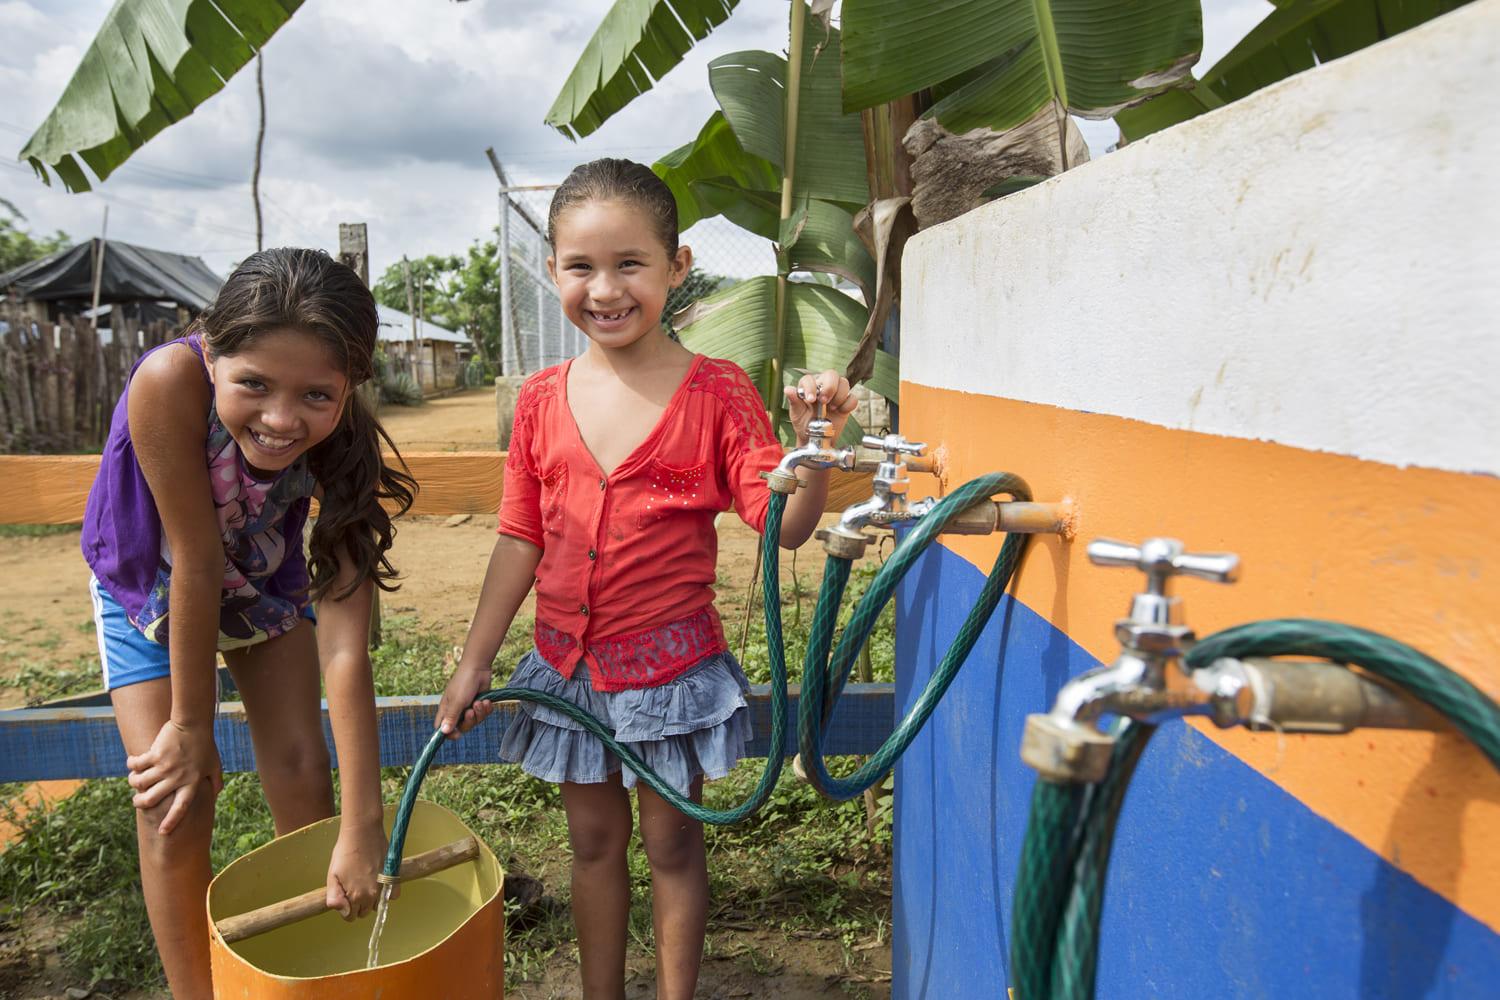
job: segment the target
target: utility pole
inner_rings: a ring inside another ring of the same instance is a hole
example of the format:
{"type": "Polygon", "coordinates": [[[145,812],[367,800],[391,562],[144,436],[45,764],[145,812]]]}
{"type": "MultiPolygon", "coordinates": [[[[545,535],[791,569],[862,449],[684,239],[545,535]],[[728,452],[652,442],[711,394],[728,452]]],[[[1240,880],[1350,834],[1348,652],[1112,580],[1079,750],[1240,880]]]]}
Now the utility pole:
{"type": "Polygon", "coordinates": [[[419,339],[417,327],[417,320],[413,292],[411,267],[409,259],[403,254],[403,267],[408,314],[411,326],[411,338],[410,355],[413,373],[419,389],[421,388],[421,378],[419,358],[419,339]]]}
{"type": "MultiPolygon", "coordinates": [[[[100,302],[102,279],[102,274],[106,249],[107,225],[109,208],[106,203],[103,213],[103,219],[97,254],[95,254],[92,290],[91,321],[91,330],[97,331],[98,325],[98,310],[100,302]]],[[[113,334],[118,337],[123,330],[123,323],[112,325],[113,334]]]]}
{"type": "MultiPolygon", "coordinates": [[[[369,282],[369,266],[367,225],[363,223],[339,224],[339,259],[353,270],[368,288],[369,282]]],[[[373,587],[368,640],[369,649],[379,648],[382,640],[380,590],[373,587]]],[[[372,415],[378,413],[379,401],[379,384],[372,378],[357,389],[372,415]]]]}

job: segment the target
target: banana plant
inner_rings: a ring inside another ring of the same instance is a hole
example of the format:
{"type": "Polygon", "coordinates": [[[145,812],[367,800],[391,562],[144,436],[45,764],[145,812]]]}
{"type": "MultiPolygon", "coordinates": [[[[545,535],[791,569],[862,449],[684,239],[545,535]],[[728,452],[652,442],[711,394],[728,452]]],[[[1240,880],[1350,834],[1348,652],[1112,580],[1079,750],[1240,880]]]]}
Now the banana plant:
{"type": "Polygon", "coordinates": [[[1115,117],[1123,137],[1130,142],[1244,97],[1264,87],[1319,64],[1344,56],[1465,5],[1470,0],[1280,0],[1273,11],[1189,88],[1172,90],[1115,117]]]}
{"type": "Polygon", "coordinates": [[[20,152],[43,181],[50,183],[49,169],[56,172],[69,191],[88,191],[92,185],[79,159],[102,181],[159,131],[187,116],[222,87],[300,7],[302,0],[121,0],[110,11],[56,105],[20,152]]]}
{"type": "MultiPolygon", "coordinates": [[[[662,157],[654,167],[677,196],[680,221],[719,215],[776,243],[778,273],[750,279],[702,299],[672,317],[683,342],[697,351],[734,360],[755,380],[780,432],[786,434],[781,390],[795,371],[845,366],[859,345],[874,298],[875,263],[854,232],[854,214],[868,199],[860,118],[840,110],[839,33],[833,29],[805,31],[804,3],[793,0],[790,59],[759,51],[736,52],[714,60],[709,67],[710,86],[720,107],[693,142],[662,157]],[[833,274],[858,288],[864,303],[833,287],[793,277],[804,272],[833,274]]],[[[895,358],[881,352],[868,387],[894,400],[898,391],[895,358]]],[[[852,420],[845,436],[862,433],[852,420]]]]}
{"type": "MultiPolygon", "coordinates": [[[[930,88],[936,100],[926,113],[953,134],[984,128],[1000,133],[1018,127],[1046,109],[1061,123],[1068,114],[1097,119],[1108,118],[1187,78],[1203,44],[1200,0],[1139,0],[1119,9],[1090,0],[976,0],[948,5],[938,14],[931,6],[900,0],[850,0],[844,4],[843,107],[852,112],[930,88]]],[[[1058,139],[1063,169],[1067,169],[1066,130],[1059,126],[1058,139]]]]}

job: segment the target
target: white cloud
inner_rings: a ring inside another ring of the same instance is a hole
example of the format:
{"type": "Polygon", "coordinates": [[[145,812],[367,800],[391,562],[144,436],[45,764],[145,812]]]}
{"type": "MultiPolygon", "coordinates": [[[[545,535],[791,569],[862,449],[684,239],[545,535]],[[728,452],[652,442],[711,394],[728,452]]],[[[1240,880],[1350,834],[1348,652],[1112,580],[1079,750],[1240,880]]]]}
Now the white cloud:
{"type": "MultiPolygon", "coordinates": [[[[268,119],[263,175],[266,244],[333,245],[339,222],[368,222],[374,274],[406,253],[456,252],[490,232],[497,218],[494,179],[482,150],[493,144],[517,183],[557,182],[573,164],[604,154],[649,161],[692,138],[715,106],[706,82],[706,62],[720,54],[744,48],[784,50],[786,4],[747,1],[655,88],[582,142],[573,144],[542,124],[542,119],[609,2],[540,5],[512,0],[365,0],[359,3],[307,3],[266,47],[268,119]]],[[[29,168],[0,157],[0,196],[17,203],[37,231],[62,229],[79,238],[97,234],[106,200],[112,237],[200,255],[222,273],[254,248],[254,220],[249,191],[256,119],[254,71],[247,66],[195,114],[157,136],[93,194],[71,195],[33,180],[29,168]]],[[[0,2],[0,137],[18,150],[53,106],[110,6],[110,0],[0,2]]],[[[1262,0],[1209,0],[1205,14],[1205,69],[1271,8],[1262,0]]],[[[1089,123],[1086,133],[1097,156],[1114,138],[1112,124],[1089,123]]],[[[706,241],[728,237],[708,231],[693,234],[709,267],[706,241]]]]}
{"type": "MultiPolygon", "coordinates": [[[[308,3],[266,48],[268,125],[261,183],[267,244],[333,245],[339,222],[368,222],[374,274],[407,253],[455,252],[490,233],[496,221],[495,182],[483,149],[492,144],[517,183],[556,182],[574,164],[603,154],[649,161],[692,138],[715,106],[706,85],[707,60],[734,49],[784,47],[784,6],[744,7],[700,45],[657,88],[584,141],[572,143],[541,123],[552,99],[608,6],[604,3],[543,6],[493,0],[455,4],[434,0],[368,0],[359,4],[308,3]]],[[[93,194],[71,195],[33,180],[29,168],[0,158],[0,195],[18,204],[35,230],[64,229],[79,239],[98,233],[104,202],[111,203],[109,230],[113,237],[200,255],[222,273],[254,248],[254,219],[249,190],[256,118],[254,69],[247,66],[193,116],[159,134],[93,194]]],[[[53,106],[110,5],[109,0],[92,0],[60,9],[44,0],[0,3],[0,136],[16,151],[53,106]]]]}

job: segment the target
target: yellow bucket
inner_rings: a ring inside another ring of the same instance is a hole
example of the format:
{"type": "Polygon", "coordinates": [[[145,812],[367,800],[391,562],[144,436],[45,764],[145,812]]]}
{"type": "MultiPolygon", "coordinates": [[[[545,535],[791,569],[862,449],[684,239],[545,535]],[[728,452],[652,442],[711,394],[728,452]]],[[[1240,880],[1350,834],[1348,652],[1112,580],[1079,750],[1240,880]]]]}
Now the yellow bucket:
{"type": "MultiPolygon", "coordinates": [[[[215,1000],[403,1000],[408,997],[438,1000],[487,1000],[503,996],[504,917],[501,867],[481,839],[478,858],[426,877],[402,883],[399,897],[391,903],[376,969],[364,968],[373,916],[349,923],[332,911],[249,938],[226,944],[215,925],[219,921],[304,893],[325,883],[329,857],[337,839],[339,821],[336,816],[297,830],[235,860],[211,881],[207,899],[215,1000]]],[[[403,853],[408,857],[473,835],[453,812],[428,801],[416,802],[403,853]]],[[[389,807],[384,818],[388,834],[395,807],[389,807]]]]}

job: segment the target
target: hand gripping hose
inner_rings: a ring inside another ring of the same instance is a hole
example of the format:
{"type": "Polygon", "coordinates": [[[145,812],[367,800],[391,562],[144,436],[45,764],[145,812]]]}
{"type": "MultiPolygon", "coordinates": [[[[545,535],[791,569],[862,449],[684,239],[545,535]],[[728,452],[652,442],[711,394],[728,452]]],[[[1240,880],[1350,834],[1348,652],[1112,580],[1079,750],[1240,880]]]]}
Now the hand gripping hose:
{"type": "MultiPolygon", "coordinates": [[[[1127,720],[1120,723],[1110,769],[1103,782],[1092,786],[1037,780],[1016,886],[1012,917],[1011,966],[1017,1000],[1089,1000],[1094,994],[1099,918],[1113,832],[1128,781],[1154,726],[1127,720]]],[[[1364,669],[1400,687],[1447,717],[1500,769],[1500,706],[1469,682],[1419,650],[1377,633],[1340,623],[1302,619],[1274,619],[1226,629],[1197,643],[1185,657],[1189,669],[1203,669],[1218,659],[1291,655],[1316,656],[1364,669]]]]}
{"type": "Polygon", "coordinates": [[[907,571],[951,519],[970,507],[1002,492],[1020,501],[1031,501],[1030,489],[1020,477],[1007,473],[994,473],[971,480],[940,501],[905,538],[874,579],[843,632],[830,661],[828,654],[840,599],[850,571],[850,561],[829,557],[808,647],[799,702],[799,753],[809,781],[823,796],[841,801],[855,797],[882,779],[923,728],[954,679],[1007,588],[1030,536],[1008,535],[976,602],[947,652],[907,714],[875,754],[849,776],[837,779],[827,771],[822,746],[837,699],[843,690],[854,663],[873,630],[879,616],[907,571]]]}
{"type": "MultiPolygon", "coordinates": [[[[477,698],[492,702],[511,700],[531,701],[565,714],[594,734],[656,793],[689,818],[714,825],[729,825],[750,816],[764,804],[774,789],[783,766],[787,708],[787,685],[780,602],[768,596],[764,606],[770,668],[771,722],[770,745],[760,781],[746,800],[732,809],[712,810],[681,794],[647,766],[630,747],[617,741],[613,732],[598,719],[572,703],[551,694],[523,688],[504,687],[481,693],[477,698]]],[[[388,879],[398,878],[407,828],[423,779],[447,737],[440,730],[435,732],[414,764],[395,813],[383,874],[388,879]]],[[[779,535],[787,497],[772,492],[761,543],[764,580],[779,580],[779,535]]]]}

